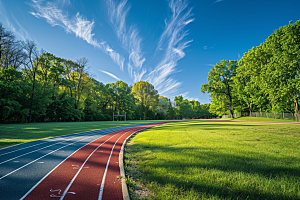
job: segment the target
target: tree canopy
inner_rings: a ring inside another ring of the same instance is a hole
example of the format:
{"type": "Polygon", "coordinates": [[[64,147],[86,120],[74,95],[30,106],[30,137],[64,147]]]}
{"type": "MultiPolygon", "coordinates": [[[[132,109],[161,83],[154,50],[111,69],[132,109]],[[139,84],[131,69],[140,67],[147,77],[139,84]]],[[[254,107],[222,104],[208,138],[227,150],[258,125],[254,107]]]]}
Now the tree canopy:
{"type": "Polygon", "coordinates": [[[30,41],[17,41],[13,33],[6,31],[0,22],[0,123],[36,122],[85,121],[112,120],[113,113],[126,113],[128,119],[167,119],[196,118],[204,118],[212,117],[212,114],[208,112],[207,106],[203,104],[205,112],[200,112],[201,102],[185,100],[181,107],[175,105],[175,103],[166,97],[159,96],[158,92],[153,85],[145,81],[140,81],[131,86],[122,81],[104,84],[92,77],[89,71],[89,63],[87,58],[80,58],[75,61],[59,57],[43,50],[39,50],[34,42],[30,41]],[[184,105],[187,110],[182,114],[178,110],[184,105]]]}
{"type": "MultiPolygon", "coordinates": [[[[236,64],[232,65],[228,65],[227,61],[222,61],[214,66],[209,73],[208,78],[208,83],[201,86],[201,91],[211,93],[212,103],[210,111],[218,115],[228,114],[228,109],[232,117],[232,110],[236,112],[280,112],[299,113],[299,103],[300,83],[299,79],[300,69],[300,19],[297,22],[281,27],[268,37],[261,45],[252,48],[247,52],[243,56],[236,64]],[[228,104],[233,106],[231,109],[228,104]]],[[[231,62],[236,63],[236,61],[231,62]]]]}

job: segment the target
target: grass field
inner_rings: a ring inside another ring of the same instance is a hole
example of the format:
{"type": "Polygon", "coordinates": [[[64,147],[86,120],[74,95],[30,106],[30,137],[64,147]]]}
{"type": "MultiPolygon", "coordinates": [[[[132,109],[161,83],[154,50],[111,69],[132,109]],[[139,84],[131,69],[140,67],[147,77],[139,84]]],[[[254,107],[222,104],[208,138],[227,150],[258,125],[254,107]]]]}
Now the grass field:
{"type": "Polygon", "coordinates": [[[145,184],[150,191],[151,199],[161,200],[166,199],[174,200],[189,199],[255,199],[283,200],[300,199],[300,126],[296,125],[228,122],[212,122],[197,120],[192,121],[180,122],[154,127],[149,130],[140,133],[129,141],[126,147],[125,168],[132,178],[129,182],[132,188],[136,187],[138,193],[142,194],[138,188],[145,184]],[[133,185],[135,179],[139,183],[138,187],[133,185]]]}
{"type": "Polygon", "coordinates": [[[268,118],[256,117],[240,117],[238,118],[220,118],[217,120],[230,120],[245,121],[264,121],[279,122],[300,122],[300,121],[291,120],[277,119],[268,118]]]}
{"type": "Polygon", "coordinates": [[[277,119],[266,118],[256,117],[242,117],[233,119],[234,120],[249,121],[264,121],[279,122],[300,122],[300,121],[291,120],[277,119]]]}
{"type": "Polygon", "coordinates": [[[146,123],[157,122],[152,120],[150,121],[117,121],[111,122],[113,121],[81,122],[58,122],[36,123],[12,124],[0,124],[0,148],[1,148],[17,144],[31,141],[39,139],[47,138],[83,132],[113,127],[146,123]]]}

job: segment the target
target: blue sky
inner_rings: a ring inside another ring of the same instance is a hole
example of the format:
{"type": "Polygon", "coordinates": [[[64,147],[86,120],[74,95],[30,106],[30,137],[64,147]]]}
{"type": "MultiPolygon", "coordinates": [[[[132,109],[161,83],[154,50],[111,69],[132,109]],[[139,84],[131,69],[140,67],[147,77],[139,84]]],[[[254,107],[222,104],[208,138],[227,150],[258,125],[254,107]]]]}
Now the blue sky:
{"type": "Polygon", "coordinates": [[[185,98],[198,100],[202,103],[208,103],[210,98],[208,94],[201,94],[200,89],[201,85],[207,82],[208,73],[211,67],[221,60],[239,60],[245,52],[263,42],[275,29],[288,24],[290,20],[294,22],[300,19],[300,0],[158,0],[50,0],[0,0],[0,20],[5,27],[15,33],[19,40],[31,39],[41,48],[60,57],[74,60],[85,57],[89,60],[90,72],[95,79],[104,83],[110,83],[119,80],[125,81],[130,85],[139,80],[146,80],[153,84],[160,94],[172,99],[176,96],[181,95],[185,98]]]}

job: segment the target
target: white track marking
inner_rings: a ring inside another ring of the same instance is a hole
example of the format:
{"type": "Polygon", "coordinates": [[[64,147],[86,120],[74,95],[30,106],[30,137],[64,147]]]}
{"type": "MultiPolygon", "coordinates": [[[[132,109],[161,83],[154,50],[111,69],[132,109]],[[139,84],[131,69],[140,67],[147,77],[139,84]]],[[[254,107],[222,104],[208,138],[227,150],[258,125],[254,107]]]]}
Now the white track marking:
{"type": "MultiPolygon", "coordinates": [[[[103,132],[101,131],[105,130],[104,134],[105,133],[108,131],[105,129],[99,129],[97,130],[89,131],[80,133],[70,134],[72,135],[57,136],[57,137],[41,139],[33,141],[31,142],[41,141],[45,141],[45,142],[34,145],[30,146],[31,147],[42,144],[46,142],[49,142],[58,140],[70,137],[74,137],[75,138],[82,135],[88,135],[94,132],[100,132],[98,131],[103,132]]],[[[10,146],[2,148],[0,148],[0,151],[11,148],[17,146],[22,145],[27,143],[18,143],[20,144],[17,144],[10,146]]],[[[24,148],[23,148],[6,153],[0,154],[0,156],[4,155],[17,151],[28,148],[30,147],[26,147],[24,148]]],[[[118,127],[113,127],[116,128],[118,127]]],[[[30,142],[26,142],[28,143],[30,142]]]]}
{"type": "Polygon", "coordinates": [[[8,176],[21,169],[33,163],[38,160],[39,160],[44,157],[46,157],[46,156],[51,154],[63,148],[71,145],[78,142],[88,138],[93,136],[88,136],[90,137],[86,137],[82,139],[69,144],[61,147],[46,154],[45,155],[38,158],[30,162],[25,165],[24,165],[21,167],[20,167],[13,171],[1,177],[0,176],[0,180],[8,176]]]}
{"type": "Polygon", "coordinates": [[[37,183],[19,200],[23,200],[27,196],[47,177],[57,168],[70,157],[78,151],[84,147],[88,145],[98,139],[100,138],[98,138],[94,140],[87,144],[75,151],[67,157],[62,161],[54,168],[49,172],[37,183]]]}
{"type": "Polygon", "coordinates": [[[103,176],[101,185],[99,194],[98,199],[98,200],[102,200],[104,186],[106,177],[109,164],[114,148],[116,144],[119,140],[124,135],[129,132],[131,131],[129,131],[123,134],[123,135],[119,137],[117,141],[115,142],[113,146],[108,160],[107,163],[104,174],[103,176]]]}
{"type": "MultiPolygon", "coordinates": [[[[80,168],[74,176],[72,180],[71,180],[69,184],[66,188],[60,199],[61,200],[64,198],[68,191],[71,186],[84,166],[85,164],[88,160],[94,153],[95,152],[104,144],[113,137],[121,133],[123,132],[121,132],[119,133],[118,133],[114,135],[108,139],[100,145],[89,155],[81,166],[80,168]]],[[[125,134],[128,132],[124,133],[125,134]]]]}
{"type": "Polygon", "coordinates": [[[57,196],[60,195],[61,191],[60,189],[55,190],[51,189],[50,188],[50,192],[58,192],[58,194],[59,195],[52,194],[51,193],[50,197],[60,197],[62,196],[57,196]]]}
{"type": "Polygon", "coordinates": [[[29,152],[15,157],[7,160],[0,163],[0,165],[10,161],[24,156],[38,151],[52,146],[65,142],[66,141],[64,141],[50,145],[47,146],[36,150],[32,151],[29,152]]]}
{"type": "MultiPolygon", "coordinates": [[[[57,137],[43,139],[39,139],[31,142],[39,141],[43,141],[50,140],[57,138],[71,137],[77,135],[83,134],[84,133],[88,133],[96,131],[102,130],[104,129],[98,129],[100,130],[96,130],[80,133],[76,133],[74,134],[61,136],[57,137]]],[[[2,148],[0,148],[0,151],[11,148],[17,146],[25,144],[26,143],[21,143],[17,144],[10,146],[2,148]]]]}
{"type": "Polygon", "coordinates": [[[0,155],[1,156],[9,154],[15,152],[25,149],[36,146],[43,144],[48,142],[49,141],[45,142],[44,142],[30,146],[22,148],[12,151],[1,154],[0,155]]]}
{"type": "MultiPolygon", "coordinates": [[[[69,141],[75,138],[69,138],[71,139],[64,140],[60,142],[52,144],[42,148],[32,151],[26,153],[15,157],[7,160],[0,163],[0,165],[10,161],[24,156],[38,151],[52,146],[63,143],[64,142],[69,141]]],[[[83,135],[86,136],[91,134],[86,134],[88,135],[83,135]]]]}

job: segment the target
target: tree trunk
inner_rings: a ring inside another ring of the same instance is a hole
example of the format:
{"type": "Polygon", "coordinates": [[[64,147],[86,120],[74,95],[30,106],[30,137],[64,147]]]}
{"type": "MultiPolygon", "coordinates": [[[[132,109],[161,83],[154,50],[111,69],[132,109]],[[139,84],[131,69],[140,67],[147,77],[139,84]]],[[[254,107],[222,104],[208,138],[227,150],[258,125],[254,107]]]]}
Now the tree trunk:
{"type": "Polygon", "coordinates": [[[298,111],[298,103],[297,98],[294,100],[294,104],[295,114],[298,113],[299,109],[298,111]]]}
{"type": "Polygon", "coordinates": [[[252,106],[253,105],[249,104],[249,116],[252,117],[252,106]]]}
{"type": "Polygon", "coordinates": [[[230,103],[229,104],[230,114],[231,118],[234,118],[232,110],[232,99],[231,95],[229,95],[230,103]]]}
{"type": "Polygon", "coordinates": [[[32,93],[31,97],[30,110],[29,123],[31,123],[32,114],[33,102],[34,95],[35,85],[35,73],[34,71],[33,78],[33,82],[32,93]]]}

